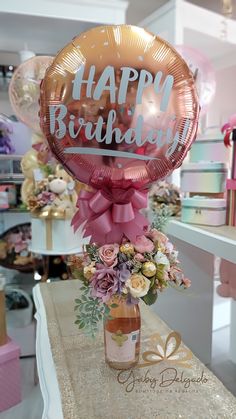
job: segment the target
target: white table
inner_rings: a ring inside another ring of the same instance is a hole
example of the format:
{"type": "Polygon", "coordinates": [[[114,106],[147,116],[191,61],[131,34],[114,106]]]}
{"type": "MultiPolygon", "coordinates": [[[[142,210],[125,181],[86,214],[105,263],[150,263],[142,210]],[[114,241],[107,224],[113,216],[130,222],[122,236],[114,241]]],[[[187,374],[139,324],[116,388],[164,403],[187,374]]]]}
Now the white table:
{"type": "MultiPolygon", "coordinates": [[[[198,418],[215,417],[235,418],[236,408],[235,398],[229,393],[218,379],[193,356],[190,362],[189,368],[184,369],[176,363],[168,365],[174,365],[180,375],[184,374],[193,378],[204,372],[207,378],[208,385],[204,388],[193,385],[193,391],[188,394],[178,382],[170,394],[163,389],[157,393],[150,392],[149,386],[144,389],[149,393],[142,397],[139,393],[128,394],[125,390],[117,381],[116,373],[105,366],[104,361],[103,332],[99,332],[96,342],[86,339],[74,323],[74,299],[79,291],[78,281],[71,280],[47,284],[38,284],[33,291],[37,312],[37,333],[36,346],[40,385],[44,401],[44,409],[42,419],[63,419],[63,413],[65,418],[75,419],[102,418],[118,418],[130,419],[160,417],[190,417],[196,417],[196,411],[201,411],[198,418]],[[123,408],[122,415],[119,415],[120,404],[123,408]],[[130,413],[127,409],[131,406],[130,413]]],[[[170,329],[161,319],[154,314],[150,308],[142,304],[141,308],[142,326],[142,343],[146,342],[148,337],[157,332],[162,336],[168,336],[170,329]]],[[[157,377],[167,364],[153,366],[153,377],[157,377]]],[[[148,366],[145,374],[149,374],[150,365],[148,366]]]]}
{"type": "Polygon", "coordinates": [[[41,390],[44,403],[44,407],[42,419],[63,419],[60,393],[54,364],[51,351],[47,328],[47,323],[45,310],[40,291],[39,285],[36,285],[33,290],[33,296],[36,308],[36,312],[35,317],[37,321],[36,338],[36,346],[37,364],[39,380],[41,390]]]}
{"type": "MultiPolygon", "coordinates": [[[[236,228],[227,226],[217,227],[198,226],[184,223],[174,219],[169,222],[167,233],[171,240],[176,246],[179,251],[179,256],[185,275],[191,279],[192,283],[188,296],[175,290],[169,290],[164,293],[158,298],[155,310],[172,329],[180,331],[184,341],[188,345],[201,361],[207,364],[211,362],[212,330],[213,302],[214,272],[214,258],[217,256],[236,263],[236,228]]],[[[232,301],[231,324],[231,333],[230,356],[232,361],[236,363],[236,301],[232,301]]]]}

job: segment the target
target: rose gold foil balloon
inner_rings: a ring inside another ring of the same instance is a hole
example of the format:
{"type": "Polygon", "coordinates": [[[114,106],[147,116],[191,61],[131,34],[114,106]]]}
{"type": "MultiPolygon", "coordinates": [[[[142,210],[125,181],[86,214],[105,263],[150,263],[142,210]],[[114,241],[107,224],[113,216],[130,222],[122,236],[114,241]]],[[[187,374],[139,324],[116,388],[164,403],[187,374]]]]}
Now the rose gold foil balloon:
{"type": "Polygon", "coordinates": [[[11,80],[9,88],[9,96],[12,107],[19,120],[23,122],[29,127],[40,134],[39,115],[39,108],[40,86],[41,80],[43,79],[46,70],[53,60],[53,57],[47,56],[36,56],[22,63],[15,71],[11,80]]]}
{"type": "Polygon", "coordinates": [[[41,127],[55,156],[74,177],[84,183],[97,187],[111,186],[124,188],[132,186],[141,187],[166,176],[174,169],[180,166],[196,135],[199,111],[199,106],[193,77],[186,63],[170,44],[143,29],[132,26],[122,25],[97,27],[76,37],[60,51],[47,71],[41,86],[41,106],[40,111],[41,127]]]}

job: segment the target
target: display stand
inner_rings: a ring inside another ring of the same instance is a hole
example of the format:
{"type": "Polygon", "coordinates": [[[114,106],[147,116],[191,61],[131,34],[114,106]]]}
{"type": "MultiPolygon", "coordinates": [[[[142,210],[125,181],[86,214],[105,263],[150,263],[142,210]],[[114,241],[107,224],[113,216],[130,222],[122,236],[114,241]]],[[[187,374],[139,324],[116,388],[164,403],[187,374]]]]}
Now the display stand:
{"type": "Polygon", "coordinates": [[[67,256],[80,253],[83,251],[82,246],[71,249],[72,250],[67,251],[59,252],[58,251],[41,249],[36,248],[32,247],[29,247],[29,251],[30,251],[35,254],[38,254],[43,256],[43,269],[44,273],[41,279],[41,282],[47,282],[49,279],[49,274],[48,276],[49,270],[49,257],[52,256],[63,256],[67,256]]]}
{"type": "MultiPolygon", "coordinates": [[[[179,258],[186,276],[190,278],[192,282],[192,286],[189,291],[189,296],[184,293],[177,293],[175,289],[163,295],[158,300],[155,309],[170,326],[175,330],[179,330],[186,344],[194,351],[201,361],[207,364],[211,362],[212,330],[213,304],[214,270],[214,264],[215,256],[218,256],[234,263],[236,262],[236,229],[229,226],[216,227],[198,226],[189,224],[185,224],[175,219],[169,221],[167,233],[179,252],[179,258]]],[[[236,363],[236,301],[232,300],[230,344],[230,357],[232,361],[236,363]]]]}

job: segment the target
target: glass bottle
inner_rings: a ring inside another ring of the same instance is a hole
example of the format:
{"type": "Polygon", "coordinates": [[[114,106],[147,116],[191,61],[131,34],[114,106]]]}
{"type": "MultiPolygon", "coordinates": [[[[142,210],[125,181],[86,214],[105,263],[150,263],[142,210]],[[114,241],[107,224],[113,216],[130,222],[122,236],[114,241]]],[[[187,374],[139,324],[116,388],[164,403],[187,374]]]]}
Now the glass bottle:
{"type": "Polygon", "coordinates": [[[107,319],[104,323],[104,334],[105,356],[106,363],[111,367],[116,369],[123,370],[132,368],[138,363],[140,348],[140,331],[141,323],[140,312],[138,304],[127,304],[126,298],[120,297],[114,297],[109,304],[111,320],[107,319]],[[112,307],[114,303],[117,307],[112,307]]]}

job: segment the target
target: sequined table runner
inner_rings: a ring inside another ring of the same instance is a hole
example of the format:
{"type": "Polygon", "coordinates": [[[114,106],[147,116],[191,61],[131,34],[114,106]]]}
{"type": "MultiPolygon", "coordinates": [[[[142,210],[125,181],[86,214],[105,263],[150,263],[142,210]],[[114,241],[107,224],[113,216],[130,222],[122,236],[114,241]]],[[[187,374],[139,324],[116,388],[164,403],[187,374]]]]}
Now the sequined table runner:
{"type": "Polygon", "coordinates": [[[182,418],[201,419],[231,419],[236,418],[236,399],[223,385],[188,349],[183,343],[178,343],[178,336],[170,336],[171,331],[165,323],[154,314],[152,310],[144,305],[141,306],[142,329],[142,340],[140,362],[139,367],[131,371],[119,372],[111,369],[104,363],[104,350],[102,329],[94,341],[84,336],[75,324],[74,300],[79,294],[79,281],[65,281],[60,283],[40,284],[40,290],[46,312],[48,333],[61,396],[61,401],[64,419],[149,419],[153,418],[170,419],[182,418]]]}

